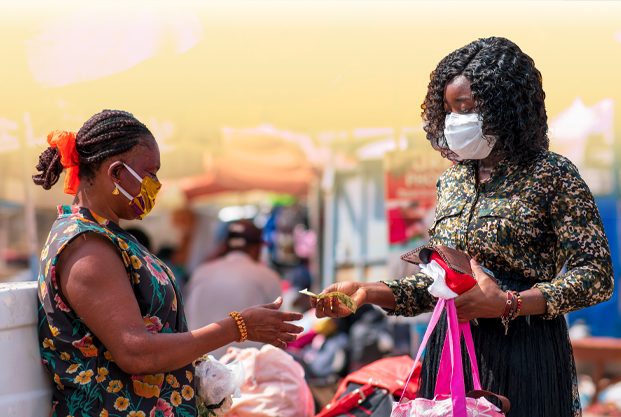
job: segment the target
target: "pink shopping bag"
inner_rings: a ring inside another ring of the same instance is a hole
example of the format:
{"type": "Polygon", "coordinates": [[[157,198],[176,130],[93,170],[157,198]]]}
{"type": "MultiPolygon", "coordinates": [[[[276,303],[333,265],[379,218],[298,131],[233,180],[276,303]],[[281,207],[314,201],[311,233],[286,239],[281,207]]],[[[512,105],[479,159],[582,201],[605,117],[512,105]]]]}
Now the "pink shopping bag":
{"type": "Polygon", "coordinates": [[[435,392],[435,398],[432,400],[417,398],[402,404],[403,395],[399,402],[394,403],[391,417],[502,417],[509,411],[510,405],[508,399],[481,389],[479,374],[469,322],[458,324],[454,300],[439,299],[418,352],[414,367],[418,363],[430,336],[437,324],[443,308],[447,309],[448,328],[441,358],[435,392]],[[472,370],[474,390],[466,394],[463,373],[460,340],[462,334],[464,335],[472,370]],[[485,396],[496,396],[504,406],[500,409],[483,397],[485,396]]]}

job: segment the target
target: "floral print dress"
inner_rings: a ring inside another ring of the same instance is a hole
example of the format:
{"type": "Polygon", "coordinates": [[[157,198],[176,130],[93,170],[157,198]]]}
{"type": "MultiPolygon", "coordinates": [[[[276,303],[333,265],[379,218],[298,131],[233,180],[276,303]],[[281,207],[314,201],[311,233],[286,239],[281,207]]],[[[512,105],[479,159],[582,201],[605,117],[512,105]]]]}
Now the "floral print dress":
{"type": "Polygon", "coordinates": [[[86,208],[75,206],[59,206],[57,219],[52,228],[42,252],[40,261],[38,298],[39,302],[39,335],[41,354],[45,366],[54,380],[57,389],[53,393],[52,416],[63,417],[93,416],[170,417],[177,416],[188,417],[197,415],[196,402],[194,391],[194,367],[190,365],[175,371],[153,375],[128,375],[120,369],[106,348],[69,306],[64,303],[59,292],[55,267],[59,255],[68,244],[84,233],[96,233],[109,239],[118,249],[121,255],[147,330],[152,333],[170,333],[187,331],[181,294],[172,273],[166,265],[154,256],[132,236],[115,223],[102,218],[86,208]]]}

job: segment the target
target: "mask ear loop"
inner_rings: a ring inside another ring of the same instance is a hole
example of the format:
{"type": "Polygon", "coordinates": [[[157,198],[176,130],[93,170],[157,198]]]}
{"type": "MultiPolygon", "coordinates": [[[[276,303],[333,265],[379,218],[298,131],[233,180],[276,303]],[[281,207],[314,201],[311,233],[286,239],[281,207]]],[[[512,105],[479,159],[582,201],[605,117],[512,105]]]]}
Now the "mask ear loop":
{"type": "Polygon", "coordinates": [[[124,163],[123,164],[128,170],[138,181],[142,183],[143,179],[130,167],[124,163]]]}
{"type": "MultiPolygon", "coordinates": [[[[110,176],[112,169],[119,165],[119,164],[123,164],[138,180],[142,182],[142,180],[132,169],[122,162],[121,161],[117,161],[110,165],[108,172],[109,176],[110,176]]],[[[115,183],[116,188],[127,198],[131,201],[135,198],[132,196],[117,183],[115,183]]]]}
{"type": "Polygon", "coordinates": [[[121,187],[121,186],[117,184],[117,187],[123,195],[131,201],[133,201],[134,197],[133,197],[121,187]]]}

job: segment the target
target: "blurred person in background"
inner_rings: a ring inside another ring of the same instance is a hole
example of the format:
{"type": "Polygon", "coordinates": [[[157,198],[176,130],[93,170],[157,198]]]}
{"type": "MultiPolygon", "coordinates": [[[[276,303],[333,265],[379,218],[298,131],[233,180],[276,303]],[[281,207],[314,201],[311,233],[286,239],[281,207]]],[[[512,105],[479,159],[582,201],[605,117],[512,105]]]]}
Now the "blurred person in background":
{"type": "Polygon", "coordinates": [[[305,265],[299,265],[291,269],[284,274],[281,286],[283,299],[283,306],[288,311],[295,311],[303,313],[309,310],[308,296],[299,293],[299,291],[311,288],[312,277],[308,269],[305,265]]]}
{"type": "MultiPolygon", "coordinates": [[[[281,295],[281,280],[278,274],[259,262],[263,243],[261,229],[257,228],[251,220],[244,219],[226,223],[226,238],[222,244],[221,255],[215,259],[208,260],[194,271],[186,287],[186,313],[189,330],[197,329],[232,310],[239,309],[245,306],[269,303],[281,295]]],[[[260,347],[265,343],[249,341],[237,345],[241,348],[250,347],[260,347]]],[[[228,345],[211,352],[217,358],[226,353],[228,345]]]]}
{"type": "MultiPolygon", "coordinates": [[[[614,282],[611,254],[599,212],[591,192],[573,164],[566,158],[549,151],[548,127],[541,76],[532,59],[508,39],[494,37],[476,40],[446,56],[432,73],[423,107],[424,128],[432,146],[457,163],[447,170],[437,181],[438,200],[434,221],[430,228],[430,244],[450,246],[467,253],[474,259],[470,265],[479,283],[454,299],[459,322],[478,319],[472,330],[483,389],[507,397],[511,402],[510,417],[569,417],[581,415],[575,365],[564,314],[607,301],[612,295],[614,282]],[[514,292],[521,297],[521,304],[508,302],[514,292]]],[[[427,291],[433,280],[422,272],[401,280],[372,283],[348,282],[331,285],[324,292],[338,291],[349,295],[361,305],[371,303],[382,307],[391,315],[413,316],[433,310],[437,300],[427,291]]],[[[428,342],[421,372],[420,395],[425,398],[433,398],[447,324],[442,318],[428,342]]],[[[335,299],[312,300],[318,316],[343,317],[350,312],[335,299]]],[[[471,369],[465,365],[466,391],[472,390],[471,369]]]]}
{"type": "Polygon", "coordinates": [[[144,246],[144,247],[148,252],[152,251],[151,243],[151,239],[149,237],[143,230],[138,228],[133,227],[131,228],[124,229],[135,238],[137,242],[144,246]]]}
{"type": "Polygon", "coordinates": [[[296,250],[296,228],[302,227],[306,231],[306,217],[302,206],[298,204],[288,206],[275,206],[267,222],[264,227],[264,239],[267,244],[269,255],[270,266],[283,276],[290,270],[299,265],[302,261],[296,250]]]}
{"type": "Polygon", "coordinates": [[[128,112],[105,110],[90,118],[77,133],[56,130],[48,136],[49,147],[41,155],[36,169],[41,173],[32,177],[35,183],[49,190],[58,180],[62,171],[66,169],[64,191],[75,196],[73,205],[58,206],[58,218],[53,225],[40,257],[38,296],[39,306],[39,337],[42,360],[57,388],[53,392],[53,415],[92,416],[117,415],[150,416],[171,414],[197,416],[193,362],[218,348],[243,338],[284,348],[303,329],[288,322],[301,319],[301,314],[278,311],[283,299],[261,306],[240,305],[241,319],[230,310],[192,331],[187,330],[183,303],[178,286],[170,269],[118,224],[120,219],[130,220],[141,219],[151,211],[161,185],[156,177],[161,164],[158,145],[148,128],[128,112]]]}

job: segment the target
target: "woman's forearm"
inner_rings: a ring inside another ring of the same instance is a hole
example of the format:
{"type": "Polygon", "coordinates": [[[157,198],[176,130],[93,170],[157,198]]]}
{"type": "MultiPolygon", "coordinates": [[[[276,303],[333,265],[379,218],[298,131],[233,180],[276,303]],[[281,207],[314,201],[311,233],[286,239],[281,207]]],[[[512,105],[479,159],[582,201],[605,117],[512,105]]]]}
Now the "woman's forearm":
{"type": "MultiPolygon", "coordinates": [[[[116,352],[123,356],[118,364],[126,373],[141,375],[166,372],[183,367],[205,354],[240,339],[241,333],[237,323],[234,319],[229,317],[190,332],[180,333],[164,333],[150,334],[141,326],[126,327],[126,334],[135,335],[136,343],[117,335],[115,339],[116,349],[110,353],[114,356],[116,352]]],[[[279,310],[282,304],[282,298],[280,297],[272,303],[250,307],[239,313],[244,323],[244,336],[249,340],[284,348],[290,343],[296,340],[297,335],[305,329],[292,323],[302,318],[302,314],[279,310]]]]}
{"type": "Polygon", "coordinates": [[[533,288],[519,293],[522,300],[522,304],[520,314],[525,316],[530,315],[542,315],[546,313],[547,309],[547,304],[545,299],[541,291],[537,288],[533,288]]]}
{"type": "Polygon", "coordinates": [[[396,306],[395,299],[394,295],[390,288],[385,284],[380,282],[374,283],[367,283],[363,285],[365,296],[364,303],[368,303],[373,304],[386,309],[394,310],[396,306]]]}
{"type": "Polygon", "coordinates": [[[153,334],[140,331],[132,335],[126,335],[127,343],[124,344],[127,348],[120,357],[115,358],[120,368],[127,373],[135,375],[142,375],[169,372],[186,366],[203,355],[214,350],[239,339],[240,333],[234,320],[230,317],[193,331],[184,333],[159,333],[153,334]],[[172,356],[171,352],[176,352],[172,356]]]}

